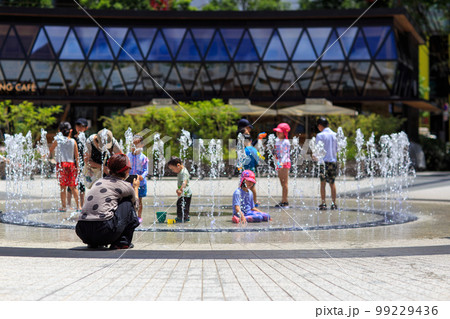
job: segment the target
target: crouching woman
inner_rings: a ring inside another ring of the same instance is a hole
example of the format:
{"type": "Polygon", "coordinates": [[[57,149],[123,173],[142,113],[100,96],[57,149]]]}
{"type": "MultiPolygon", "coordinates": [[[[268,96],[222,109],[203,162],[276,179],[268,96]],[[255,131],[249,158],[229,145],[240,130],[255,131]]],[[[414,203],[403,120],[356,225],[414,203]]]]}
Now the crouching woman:
{"type": "Polygon", "coordinates": [[[91,248],[95,248],[110,245],[110,249],[125,249],[133,247],[132,240],[135,228],[139,226],[139,221],[136,213],[139,184],[139,180],[135,179],[132,184],[124,180],[128,177],[131,167],[131,163],[127,156],[123,154],[115,154],[109,160],[107,165],[111,174],[96,181],[88,193],[86,200],[82,208],[76,227],[76,233],[81,240],[91,248]]]}

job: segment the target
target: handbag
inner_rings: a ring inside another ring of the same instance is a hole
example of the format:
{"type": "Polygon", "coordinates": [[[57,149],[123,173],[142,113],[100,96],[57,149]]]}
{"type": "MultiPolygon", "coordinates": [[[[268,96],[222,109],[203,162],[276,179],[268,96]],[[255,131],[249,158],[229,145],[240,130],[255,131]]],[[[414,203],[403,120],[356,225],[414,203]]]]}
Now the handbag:
{"type": "Polygon", "coordinates": [[[101,168],[94,168],[90,167],[87,165],[85,165],[83,169],[83,173],[85,180],[85,185],[89,190],[95,182],[101,178],[102,178],[102,172],[101,168]]]}

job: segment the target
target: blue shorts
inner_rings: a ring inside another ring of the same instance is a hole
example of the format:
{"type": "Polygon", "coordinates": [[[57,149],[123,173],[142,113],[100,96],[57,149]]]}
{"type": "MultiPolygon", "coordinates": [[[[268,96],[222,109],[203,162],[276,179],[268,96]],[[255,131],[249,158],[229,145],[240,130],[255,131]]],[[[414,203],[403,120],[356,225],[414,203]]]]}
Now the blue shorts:
{"type": "Polygon", "coordinates": [[[143,185],[145,186],[140,186],[138,190],[138,196],[139,198],[146,197],[147,195],[147,185],[143,185]]]}

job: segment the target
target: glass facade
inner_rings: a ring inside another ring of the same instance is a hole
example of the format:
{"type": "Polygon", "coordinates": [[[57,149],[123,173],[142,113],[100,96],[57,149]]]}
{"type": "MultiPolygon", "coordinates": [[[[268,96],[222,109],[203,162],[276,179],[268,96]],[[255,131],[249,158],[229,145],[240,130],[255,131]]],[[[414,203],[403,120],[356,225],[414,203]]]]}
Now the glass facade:
{"type": "Polygon", "coordinates": [[[345,26],[321,27],[250,27],[108,27],[103,30],[94,26],[0,23],[0,83],[34,83],[37,89],[33,92],[1,91],[1,95],[31,95],[65,97],[92,95],[98,97],[123,96],[138,100],[166,97],[159,85],[180,100],[242,97],[273,101],[299,78],[285,97],[365,98],[397,96],[416,97],[417,93],[413,63],[406,45],[401,46],[401,35],[391,25],[365,26],[353,27],[347,30],[345,26]],[[311,64],[320,57],[319,62],[311,64]]]}

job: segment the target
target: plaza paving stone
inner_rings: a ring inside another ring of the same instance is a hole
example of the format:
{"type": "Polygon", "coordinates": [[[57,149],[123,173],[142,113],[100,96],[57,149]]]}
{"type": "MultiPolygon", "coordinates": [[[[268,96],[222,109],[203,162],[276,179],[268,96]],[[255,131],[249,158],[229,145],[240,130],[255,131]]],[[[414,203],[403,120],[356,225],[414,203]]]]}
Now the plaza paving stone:
{"type": "MultiPolygon", "coordinates": [[[[299,231],[225,232],[214,233],[143,231],[150,227],[167,227],[152,222],[154,200],[167,201],[173,200],[174,180],[158,181],[160,195],[146,197],[147,213],[143,230],[134,234],[135,249],[121,251],[87,250],[72,230],[24,226],[0,223],[0,300],[90,301],[109,300],[181,301],[200,300],[266,300],[301,301],[415,300],[448,301],[450,297],[450,227],[450,173],[419,173],[413,185],[408,191],[407,211],[419,219],[408,223],[364,228],[299,231]]],[[[49,191],[42,197],[41,181],[35,181],[24,201],[46,204],[53,203],[56,197],[49,191]]],[[[236,186],[237,179],[224,179],[219,181],[221,188],[215,199],[229,206],[230,194],[236,186]]],[[[315,181],[303,179],[302,183],[303,199],[313,205],[317,199],[315,181]]],[[[371,189],[366,180],[357,185],[356,181],[347,182],[348,203],[355,205],[354,189],[358,186],[369,193],[371,189]]],[[[184,225],[188,229],[207,229],[212,221],[206,216],[199,218],[194,216],[195,223],[184,225]]],[[[6,184],[0,181],[0,209],[4,211],[6,184]]],[[[208,189],[213,182],[205,180],[196,184],[197,191],[208,189]]],[[[380,207],[384,205],[383,193],[376,193],[373,202],[380,207]]],[[[236,227],[229,222],[230,215],[224,215],[217,221],[228,227],[236,227]]],[[[45,190],[55,189],[54,180],[46,180],[45,190]]],[[[283,222],[290,220],[280,212],[274,212],[275,217],[283,222]]],[[[269,186],[261,181],[261,201],[270,201],[263,194],[263,189],[269,186]]],[[[275,197],[279,195],[279,187],[275,182],[270,192],[275,197]]],[[[300,210],[292,209],[293,214],[301,215],[300,210]]]]}

